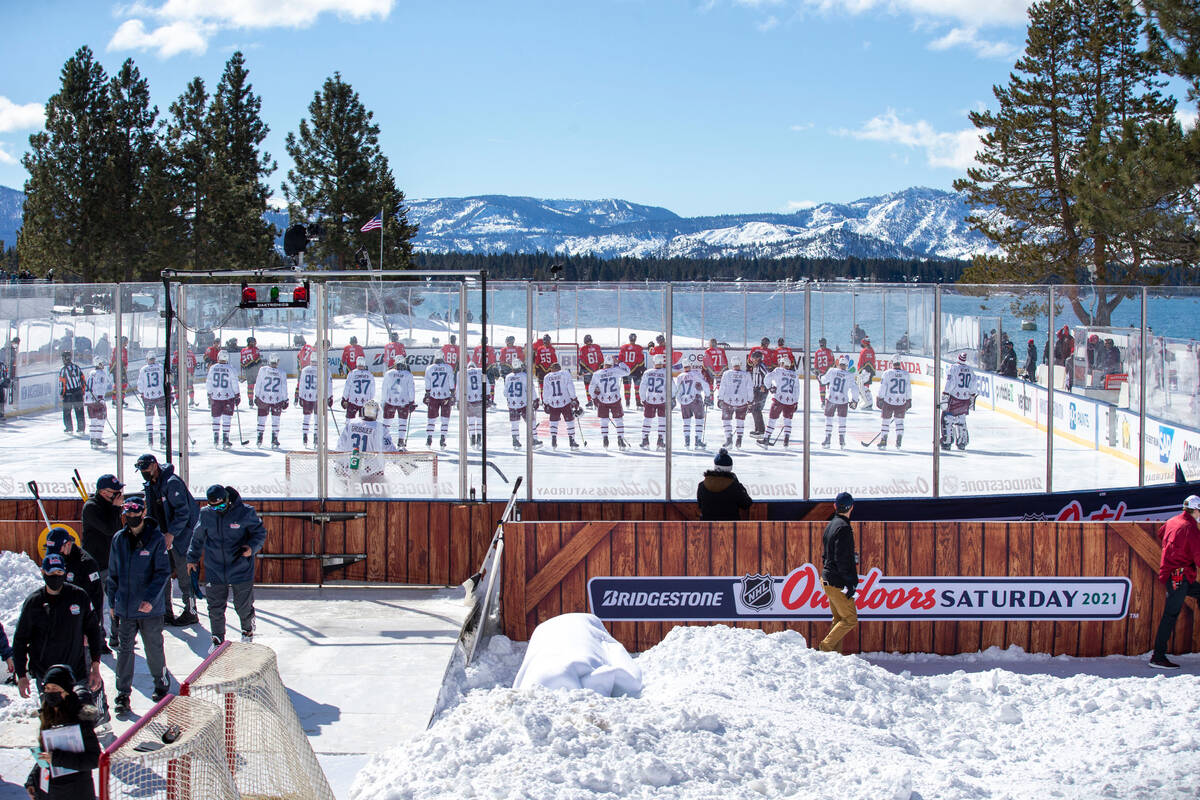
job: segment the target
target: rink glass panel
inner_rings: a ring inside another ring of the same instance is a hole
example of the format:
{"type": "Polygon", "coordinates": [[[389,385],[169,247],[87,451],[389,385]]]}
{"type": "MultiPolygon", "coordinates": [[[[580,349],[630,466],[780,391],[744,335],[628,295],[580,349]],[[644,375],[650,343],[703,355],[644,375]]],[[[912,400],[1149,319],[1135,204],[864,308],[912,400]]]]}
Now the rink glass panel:
{"type": "Polygon", "coordinates": [[[1169,483],[1175,481],[1174,464],[1180,464],[1188,480],[1200,478],[1200,437],[1180,428],[1185,425],[1194,430],[1200,425],[1200,345],[1196,342],[1200,331],[1200,288],[1148,288],[1144,376],[1146,381],[1146,460],[1145,475],[1147,483],[1169,483]]]}

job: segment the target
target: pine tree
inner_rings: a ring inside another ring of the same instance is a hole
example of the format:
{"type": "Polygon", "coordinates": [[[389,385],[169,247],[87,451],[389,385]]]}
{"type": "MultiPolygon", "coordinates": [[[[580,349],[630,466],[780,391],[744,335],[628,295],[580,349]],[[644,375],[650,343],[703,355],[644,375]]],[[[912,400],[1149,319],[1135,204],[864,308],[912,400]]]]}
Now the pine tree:
{"type": "Polygon", "coordinates": [[[218,256],[214,233],[215,226],[208,200],[214,186],[211,136],[208,126],[208,94],[203,80],[197,76],[189,83],[184,92],[169,108],[170,117],[167,123],[166,160],[171,190],[171,200],[179,235],[171,260],[178,269],[210,268],[218,256]]]}
{"type": "Polygon", "coordinates": [[[45,129],[30,136],[30,150],[21,160],[30,176],[23,187],[26,195],[23,224],[18,243],[22,267],[39,275],[51,269],[68,272],[87,282],[114,277],[100,273],[98,267],[105,248],[107,218],[105,188],[107,134],[110,108],[106,73],[87,46],[82,47],[62,66],[60,90],[47,101],[45,129]]]}
{"type": "Polygon", "coordinates": [[[282,187],[292,220],[319,221],[324,231],[320,241],[309,246],[307,260],[335,269],[355,269],[355,254],[361,247],[376,260],[380,241],[378,232],[360,233],[363,223],[383,212],[384,268],[406,268],[411,263],[412,251],[411,240],[417,228],[408,224],[403,192],[398,189],[389,165],[378,144],[379,128],[355,91],[336,72],[315,95],[309,107],[309,118],[300,121],[298,133],[288,133],[286,147],[294,163],[282,187]]]}

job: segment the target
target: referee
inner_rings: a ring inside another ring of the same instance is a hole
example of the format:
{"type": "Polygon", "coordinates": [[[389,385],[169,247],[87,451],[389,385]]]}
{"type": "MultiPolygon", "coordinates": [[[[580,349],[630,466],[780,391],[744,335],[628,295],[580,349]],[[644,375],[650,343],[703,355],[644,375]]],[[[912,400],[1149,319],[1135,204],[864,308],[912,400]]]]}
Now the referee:
{"type": "Polygon", "coordinates": [[[60,392],[64,430],[68,435],[74,432],[72,425],[72,412],[75,416],[75,429],[81,434],[85,434],[83,400],[85,377],[81,368],[72,361],[71,353],[63,351],[62,356],[63,366],[59,371],[60,392]]]}

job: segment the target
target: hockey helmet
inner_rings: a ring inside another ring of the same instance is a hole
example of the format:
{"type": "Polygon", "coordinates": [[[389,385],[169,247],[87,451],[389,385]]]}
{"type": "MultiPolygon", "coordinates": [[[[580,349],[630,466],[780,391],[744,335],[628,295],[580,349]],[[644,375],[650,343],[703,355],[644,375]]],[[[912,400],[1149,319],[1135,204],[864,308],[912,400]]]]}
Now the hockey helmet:
{"type": "Polygon", "coordinates": [[[352,345],[358,344],[358,341],[356,336],[351,336],[349,340],[349,344],[352,345]]]}
{"type": "Polygon", "coordinates": [[[306,344],[305,337],[297,333],[294,337],[294,344],[298,345],[302,345],[306,344]]]}
{"type": "Polygon", "coordinates": [[[628,341],[632,343],[636,341],[637,337],[636,333],[630,333],[628,336],[628,341]]]}
{"type": "MultiPolygon", "coordinates": [[[[547,333],[542,338],[543,342],[548,345],[552,343],[552,339],[551,335],[547,333]]],[[[451,338],[453,342],[453,335],[451,338]]]]}
{"type": "Polygon", "coordinates": [[[390,333],[390,340],[394,342],[399,342],[399,333],[394,331],[390,333]]]}
{"type": "Polygon", "coordinates": [[[257,342],[256,337],[251,336],[247,338],[247,346],[255,346],[257,342]]]}
{"type": "Polygon", "coordinates": [[[838,363],[840,368],[844,369],[848,369],[851,363],[850,358],[846,355],[842,355],[839,359],[838,363]]]}
{"type": "Polygon", "coordinates": [[[730,363],[730,367],[735,370],[741,370],[743,365],[739,359],[733,359],[730,363]]]}
{"type": "Polygon", "coordinates": [[[356,360],[356,367],[362,369],[366,368],[367,363],[365,357],[359,356],[356,360]]]}
{"type": "Polygon", "coordinates": [[[218,361],[221,363],[228,363],[229,359],[229,355],[228,351],[222,350],[218,355],[218,361]]]}
{"type": "Polygon", "coordinates": [[[515,343],[515,336],[510,335],[505,337],[506,344],[511,344],[515,343]]]}
{"type": "Polygon", "coordinates": [[[550,371],[558,371],[561,367],[560,363],[556,361],[551,363],[550,367],[550,371]]]}
{"type": "Polygon", "coordinates": [[[593,340],[592,336],[589,334],[585,334],[584,339],[584,343],[586,344],[590,344],[594,341],[593,340]]]}
{"type": "Polygon", "coordinates": [[[870,340],[868,336],[864,336],[861,340],[860,344],[864,346],[868,346],[870,344],[870,340]]]}
{"type": "Polygon", "coordinates": [[[147,364],[155,364],[157,359],[156,355],[152,352],[146,354],[146,360],[147,364]]]}
{"type": "Polygon", "coordinates": [[[819,344],[822,348],[826,346],[826,339],[823,337],[819,339],[819,344]]]}
{"type": "Polygon", "coordinates": [[[409,371],[410,367],[406,358],[396,358],[393,363],[394,368],[404,371],[409,371]]]}
{"type": "Polygon", "coordinates": [[[779,356],[778,360],[781,365],[788,368],[792,367],[794,362],[792,356],[786,353],[784,353],[779,356]]]}
{"type": "MultiPolygon", "coordinates": [[[[107,365],[107,360],[103,357],[97,357],[94,362],[94,367],[97,369],[104,369],[107,365]]],[[[225,355],[227,359],[227,353],[222,352],[222,355],[225,355]]]]}
{"type": "Polygon", "coordinates": [[[967,356],[965,352],[960,352],[957,357],[958,363],[962,364],[966,364],[967,360],[967,356]]]}
{"type": "Polygon", "coordinates": [[[659,353],[653,356],[653,365],[656,367],[661,367],[665,366],[666,362],[666,358],[664,354],[659,353]]]}
{"type": "Polygon", "coordinates": [[[268,358],[268,363],[273,366],[278,364],[280,360],[280,357],[278,353],[271,353],[268,358]]]}
{"type": "Polygon", "coordinates": [[[606,367],[611,367],[615,365],[615,358],[611,355],[605,355],[603,361],[603,365],[606,367]]]}
{"type": "Polygon", "coordinates": [[[524,365],[521,359],[514,357],[511,361],[511,367],[513,371],[519,372],[524,369],[524,365]]]}
{"type": "Polygon", "coordinates": [[[380,407],[377,401],[373,400],[369,400],[364,404],[362,413],[365,420],[376,420],[379,415],[380,407]]]}

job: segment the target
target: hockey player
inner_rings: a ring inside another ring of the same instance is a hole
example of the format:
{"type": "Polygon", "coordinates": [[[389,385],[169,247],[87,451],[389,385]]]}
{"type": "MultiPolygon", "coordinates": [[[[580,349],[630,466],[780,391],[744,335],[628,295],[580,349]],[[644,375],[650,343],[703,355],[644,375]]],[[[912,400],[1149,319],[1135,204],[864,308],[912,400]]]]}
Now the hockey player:
{"type": "MultiPolygon", "coordinates": [[[[524,418],[528,426],[527,406],[532,401],[535,412],[538,404],[538,400],[529,380],[522,361],[517,358],[510,362],[510,373],[505,377],[504,395],[509,414],[514,449],[521,449],[519,434],[520,422],[524,418]]],[[[532,433],[533,446],[537,447],[542,444],[532,433]]]]}
{"type": "Polygon", "coordinates": [[[84,400],[88,418],[88,431],[92,449],[101,449],[108,446],[102,437],[107,414],[106,399],[114,389],[113,379],[107,369],[107,363],[102,356],[95,360],[93,370],[86,376],[84,400]]]}
{"type": "MultiPolygon", "coordinates": [[[[187,378],[188,398],[189,407],[195,406],[195,384],[194,377],[197,366],[196,356],[190,344],[186,349],[185,356],[185,366],[187,378]]],[[[173,378],[173,385],[177,388],[180,384],[180,379],[178,365],[179,359],[177,350],[171,354],[171,371],[173,378]]]]}
{"type": "Polygon", "coordinates": [[[315,348],[311,345],[307,344],[304,336],[297,333],[294,337],[294,345],[298,346],[298,352],[297,357],[298,361],[298,365],[301,370],[313,364],[315,356],[315,348]]]}
{"type": "Polygon", "coordinates": [[[467,367],[464,379],[465,383],[466,421],[468,432],[469,447],[482,447],[482,426],[483,406],[487,385],[487,379],[483,372],[478,366],[472,364],[467,367]]]}
{"type": "Polygon", "coordinates": [[[211,410],[214,446],[233,447],[229,437],[230,427],[235,408],[240,402],[240,389],[237,372],[229,363],[230,358],[228,350],[222,350],[218,356],[218,362],[210,368],[206,380],[206,392],[211,410]]]}
{"type": "Polygon", "coordinates": [[[856,367],[856,380],[859,386],[864,407],[868,408],[872,405],[871,384],[877,373],[875,350],[871,345],[869,337],[864,337],[861,341],[861,348],[856,367]]]}
{"type": "Polygon", "coordinates": [[[353,419],[360,414],[365,403],[375,397],[375,382],[373,374],[367,369],[366,357],[360,356],[357,360],[355,367],[348,375],[343,386],[341,405],[345,410],[347,419],[353,419]]]}
{"type": "Polygon", "coordinates": [[[394,331],[390,333],[390,341],[385,345],[383,354],[385,363],[388,370],[395,366],[398,360],[407,358],[405,345],[399,340],[399,333],[394,331]]]}
{"type": "Polygon", "coordinates": [[[428,409],[426,430],[427,436],[426,446],[431,448],[435,419],[440,416],[440,447],[444,449],[446,445],[446,438],[451,410],[455,402],[455,395],[457,375],[454,369],[446,363],[443,356],[437,355],[435,361],[425,370],[425,392],[423,401],[428,409]]]}
{"type": "Polygon", "coordinates": [[[590,387],[594,374],[604,366],[604,356],[600,347],[593,343],[593,337],[587,333],[584,337],[584,344],[578,349],[578,362],[580,375],[583,379],[588,408],[593,408],[593,400],[590,393],[590,387]]]}
{"type": "Polygon", "coordinates": [[[765,385],[773,397],[766,426],[766,433],[758,443],[764,447],[770,447],[777,420],[782,416],[782,442],[784,449],[789,446],[793,417],[796,411],[799,398],[800,381],[793,367],[793,360],[790,352],[784,352],[777,356],[778,366],[766,376],[765,385]]]}
{"type": "Polygon", "coordinates": [[[373,453],[396,452],[396,447],[387,430],[386,424],[379,420],[380,405],[372,399],[366,401],[362,409],[361,419],[348,420],[341,432],[336,447],[337,452],[346,454],[333,461],[335,474],[345,482],[347,486],[361,488],[361,484],[382,484],[385,480],[385,461],[373,453]]]}
{"type": "Polygon", "coordinates": [[[813,374],[818,378],[818,382],[820,402],[823,407],[826,403],[826,385],[822,378],[835,364],[834,353],[827,346],[825,338],[819,338],[819,348],[814,352],[812,363],[813,374]]]}
{"type": "Polygon", "coordinates": [[[700,364],[689,363],[684,372],[675,379],[675,396],[679,403],[683,424],[685,447],[691,447],[693,427],[695,432],[695,449],[700,450],[705,447],[704,438],[706,407],[712,405],[713,401],[712,391],[700,371],[700,364]]]}
{"type": "Polygon", "coordinates": [[[398,424],[395,441],[400,452],[405,452],[410,414],[416,409],[415,396],[415,383],[405,356],[396,359],[393,366],[384,375],[382,388],[384,428],[390,428],[390,420],[394,417],[398,419],[398,424]]]}
{"type": "Polygon", "coordinates": [[[724,448],[732,447],[734,440],[733,434],[734,426],[733,420],[736,416],[736,444],[741,447],[746,415],[753,400],[753,389],[750,375],[742,369],[741,361],[735,359],[732,363],[731,368],[722,374],[717,396],[717,403],[722,413],[722,420],[725,437],[724,448]]]}
{"type": "Polygon", "coordinates": [[[446,364],[456,371],[459,363],[459,357],[461,349],[457,343],[457,339],[456,335],[450,334],[448,343],[442,346],[441,350],[442,356],[446,364]]]}
{"type": "Polygon", "coordinates": [[[129,376],[128,371],[128,350],[129,338],[121,335],[118,347],[114,345],[109,363],[114,383],[115,390],[118,382],[117,375],[119,371],[119,391],[114,391],[113,398],[114,408],[118,402],[124,406],[124,399],[128,389],[129,376]],[[118,360],[120,365],[118,371],[118,360]]]}
{"type": "Polygon", "coordinates": [[[268,359],[268,365],[260,368],[255,385],[255,406],[257,410],[257,445],[262,446],[267,416],[270,415],[272,428],[271,448],[280,448],[279,434],[282,411],[289,406],[287,387],[287,376],[278,366],[280,359],[278,353],[271,353],[268,359]]]}
{"type": "Polygon", "coordinates": [[[542,397],[544,398],[544,378],[550,372],[552,364],[557,363],[558,359],[556,351],[552,344],[551,336],[547,333],[541,340],[535,343],[533,352],[534,362],[534,373],[542,397]]]}
{"type": "Polygon", "coordinates": [[[941,400],[942,412],[942,426],[941,447],[945,450],[954,445],[960,450],[964,450],[969,440],[966,417],[973,406],[978,391],[976,377],[971,367],[967,365],[967,354],[961,351],[958,356],[958,363],[951,366],[947,372],[941,400]]]}
{"type": "Polygon", "coordinates": [[[612,355],[604,356],[603,367],[596,372],[588,389],[589,396],[594,403],[600,420],[603,447],[607,448],[609,444],[608,428],[610,417],[616,429],[618,440],[618,446],[622,451],[629,448],[624,436],[624,407],[621,402],[622,381],[629,375],[629,368],[623,363],[619,363],[612,355]]]}
{"type": "Polygon", "coordinates": [[[553,448],[557,448],[557,436],[560,418],[566,422],[570,449],[580,449],[575,437],[576,429],[575,418],[581,411],[577,397],[573,378],[570,373],[562,370],[558,362],[553,362],[543,382],[542,402],[550,417],[551,444],[553,448]]]}
{"type": "Polygon", "coordinates": [[[764,336],[759,345],[751,349],[748,355],[748,359],[758,354],[762,361],[762,365],[768,370],[773,369],[776,365],[776,354],[774,350],[771,346],[770,338],[764,336]]]}
{"type": "Polygon", "coordinates": [[[663,352],[651,356],[653,367],[645,372],[640,383],[640,394],[642,398],[644,413],[642,425],[642,435],[641,448],[650,449],[649,437],[652,420],[657,418],[657,449],[665,451],[665,438],[666,384],[668,378],[665,369],[666,357],[663,352]]]}
{"type": "MultiPolygon", "coordinates": [[[[317,434],[315,428],[315,412],[319,398],[318,365],[311,361],[301,369],[296,388],[294,398],[301,409],[303,415],[302,430],[303,442],[306,447],[309,442],[309,430],[313,429],[313,445],[317,445],[317,434]]],[[[328,408],[332,408],[333,397],[332,376],[332,370],[327,370],[326,402],[328,408]]]]}
{"type": "Polygon", "coordinates": [[[206,369],[219,362],[219,354],[222,349],[217,335],[213,333],[211,341],[204,353],[203,360],[206,369]]]}
{"type": "Polygon", "coordinates": [[[343,349],[341,359],[342,372],[348,374],[356,367],[360,358],[365,358],[365,353],[363,349],[359,344],[356,336],[351,336],[349,342],[343,349]]]}
{"type": "Polygon", "coordinates": [[[474,348],[470,364],[482,370],[484,375],[487,379],[488,389],[488,406],[495,406],[495,386],[500,377],[500,371],[495,349],[489,344],[484,351],[484,345],[481,343],[474,348]]]}
{"type": "Polygon", "coordinates": [[[652,364],[654,355],[665,355],[666,351],[665,335],[660,334],[656,336],[655,343],[650,346],[647,350],[647,354],[650,358],[652,364]]]}
{"type": "Polygon", "coordinates": [[[139,371],[137,379],[137,391],[144,407],[148,445],[153,448],[153,425],[155,413],[158,417],[160,441],[165,447],[166,427],[166,400],[161,367],[157,363],[157,358],[152,352],[146,356],[146,363],[139,371]]]}
{"type": "Polygon", "coordinates": [[[247,382],[248,405],[254,407],[256,399],[255,389],[257,377],[262,363],[261,356],[256,344],[256,338],[252,336],[247,338],[247,346],[240,351],[240,366],[242,375],[247,382]]]}
{"type": "Polygon", "coordinates": [[[505,345],[499,353],[500,374],[503,378],[513,371],[513,364],[518,361],[525,362],[525,355],[523,350],[515,345],[515,337],[510,335],[505,338],[505,345]]]}
{"type": "Polygon", "coordinates": [[[721,375],[728,366],[728,358],[724,349],[718,346],[717,339],[711,337],[708,348],[704,352],[704,362],[703,373],[710,389],[715,387],[717,378],[721,375]]]}
{"type": "Polygon", "coordinates": [[[631,332],[628,337],[628,342],[620,347],[617,359],[628,368],[629,373],[623,380],[625,406],[629,408],[631,384],[635,392],[636,406],[639,410],[642,406],[639,386],[641,378],[645,370],[645,358],[642,346],[636,343],[637,335],[631,332]]]}
{"type": "Polygon", "coordinates": [[[878,449],[886,449],[888,441],[889,429],[894,417],[895,423],[895,447],[901,448],[904,429],[905,412],[912,407],[912,394],[910,377],[898,360],[892,360],[890,368],[883,373],[876,405],[882,412],[880,439],[877,445],[878,449]]]}
{"type": "Polygon", "coordinates": [[[829,387],[825,407],[825,437],[821,446],[826,448],[830,447],[834,415],[838,417],[839,446],[845,448],[845,439],[847,408],[857,408],[859,398],[858,387],[850,372],[851,364],[849,356],[843,355],[839,360],[837,366],[828,370],[820,379],[823,385],[829,387]]]}

